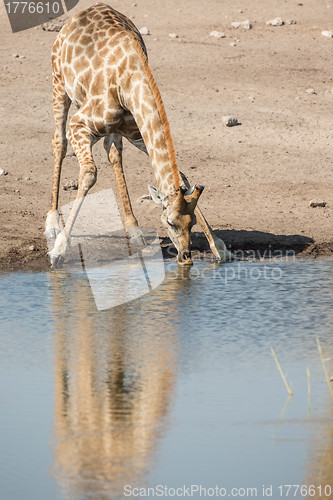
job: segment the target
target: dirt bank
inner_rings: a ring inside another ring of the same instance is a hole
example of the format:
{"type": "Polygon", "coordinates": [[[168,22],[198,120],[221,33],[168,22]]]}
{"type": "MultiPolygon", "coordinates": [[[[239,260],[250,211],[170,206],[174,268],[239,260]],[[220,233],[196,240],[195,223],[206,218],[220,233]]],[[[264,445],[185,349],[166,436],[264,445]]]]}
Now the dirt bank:
{"type": "MultiPolygon", "coordinates": [[[[333,4],[331,0],[319,3],[314,0],[287,2],[260,0],[254,3],[244,0],[213,0],[207,4],[198,0],[170,1],[147,0],[139,2],[114,0],[111,5],[131,17],[139,28],[147,25],[151,34],[145,37],[151,67],[163,96],[172,130],[180,167],[192,181],[207,186],[199,203],[205,216],[231,249],[257,250],[290,248],[314,256],[333,253],[332,219],[333,195],[332,142],[333,88],[333,40],[322,36],[322,30],[333,30],[333,4]],[[222,123],[222,115],[236,115],[241,125],[229,128],[222,123]],[[248,20],[253,24],[251,31],[232,28],[231,22],[248,20]],[[278,16],[286,23],[282,26],[267,26],[266,21],[278,16]],[[218,39],[208,36],[212,30],[222,31],[226,37],[218,39]],[[327,202],[325,207],[310,208],[310,200],[327,202]],[[176,33],[179,38],[170,38],[169,33],[176,33]],[[288,24],[287,20],[295,20],[297,24],[288,24]]],[[[0,176],[0,269],[48,267],[46,243],[43,234],[45,217],[49,204],[53,164],[50,143],[53,131],[50,52],[56,33],[36,28],[13,35],[2,4],[0,24],[2,134],[0,139],[1,167],[9,174],[0,176]]],[[[146,157],[130,145],[125,145],[124,162],[134,210],[141,224],[157,228],[162,238],[165,234],[160,222],[160,209],[149,202],[139,200],[147,191],[147,183],[154,184],[152,170],[146,157]]],[[[101,144],[96,144],[95,158],[98,169],[98,181],[93,190],[112,187],[116,192],[113,176],[101,144]]],[[[65,160],[61,185],[79,176],[76,157],[70,156],[65,160]]],[[[75,191],[61,191],[61,204],[68,203],[75,195],[75,191]]],[[[203,250],[209,247],[200,235],[194,239],[194,247],[203,250]]],[[[93,2],[81,1],[75,11],[86,7],[93,2]]]]}

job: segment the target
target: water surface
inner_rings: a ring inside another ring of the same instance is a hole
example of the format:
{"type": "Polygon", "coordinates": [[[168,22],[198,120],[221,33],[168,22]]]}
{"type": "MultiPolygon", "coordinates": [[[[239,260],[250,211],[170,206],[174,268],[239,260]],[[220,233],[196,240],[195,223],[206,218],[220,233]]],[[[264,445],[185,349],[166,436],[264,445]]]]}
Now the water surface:
{"type": "MultiPolygon", "coordinates": [[[[158,485],[169,488],[197,485],[203,488],[225,488],[229,495],[232,488],[257,488],[257,497],[262,497],[262,488],[272,488],[272,498],[281,498],[278,487],[283,484],[332,485],[333,443],[332,403],[318,354],[316,338],[332,353],[333,311],[333,261],[245,262],[222,265],[197,261],[191,270],[180,270],[175,263],[167,263],[165,281],[153,291],[135,300],[105,311],[98,311],[85,273],[56,272],[44,273],[6,273],[0,275],[1,304],[0,397],[0,485],[1,497],[7,500],[102,499],[134,498],[126,493],[135,492],[134,487],[146,488],[158,485]],[[270,353],[271,345],[277,351],[280,362],[295,393],[290,400],[270,353]],[[311,372],[311,398],[308,397],[306,368],[311,372]]],[[[305,498],[299,492],[292,498],[305,498]]],[[[332,363],[328,361],[327,366],[332,373],[332,363]]]]}

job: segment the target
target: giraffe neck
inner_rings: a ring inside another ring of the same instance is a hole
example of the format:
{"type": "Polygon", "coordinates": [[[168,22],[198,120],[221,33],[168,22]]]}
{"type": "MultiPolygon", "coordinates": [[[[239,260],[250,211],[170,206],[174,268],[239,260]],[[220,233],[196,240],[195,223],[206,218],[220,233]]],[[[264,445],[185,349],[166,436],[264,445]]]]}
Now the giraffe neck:
{"type": "Polygon", "coordinates": [[[178,190],[180,182],[180,174],[176,162],[176,155],[168,121],[161,96],[147,62],[146,57],[140,45],[136,41],[136,51],[140,57],[139,63],[140,73],[136,71],[130,79],[130,91],[126,93],[125,99],[128,107],[135,119],[145,144],[155,175],[159,189],[165,194],[170,194],[178,190]]]}

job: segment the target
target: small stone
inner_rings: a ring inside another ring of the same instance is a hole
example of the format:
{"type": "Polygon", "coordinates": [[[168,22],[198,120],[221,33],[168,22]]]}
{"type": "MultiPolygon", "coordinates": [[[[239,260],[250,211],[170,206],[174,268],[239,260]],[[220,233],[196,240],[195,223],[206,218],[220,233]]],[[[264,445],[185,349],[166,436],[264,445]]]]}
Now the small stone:
{"type": "Polygon", "coordinates": [[[306,91],[307,94],[315,94],[315,95],[317,94],[315,90],[312,88],[308,88],[306,91]]]}
{"type": "Polygon", "coordinates": [[[12,57],[17,58],[21,57],[18,55],[20,54],[13,54],[12,57]]]}
{"type": "Polygon", "coordinates": [[[287,20],[287,24],[289,25],[293,25],[297,24],[296,20],[292,19],[288,19],[290,20],[287,20]]]}
{"type": "Polygon", "coordinates": [[[147,201],[151,201],[152,199],[150,195],[148,194],[147,194],[140,196],[137,200],[136,199],[137,203],[142,203],[147,201]]]}
{"type": "Polygon", "coordinates": [[[230,45],[230,46],[235,47],[236,45],[236,43],[235,42],[231,42],[230,45]]]}
{"type": "Polygon", "coordinates": [[[178,34],[174,33],[169,33],[169,38],[174,39],[178,38],[178,34]]]}
{"type": "Polygon", "coordinates": [[[333,32],[331,31],[324,30],[326,31],[322,31],[322,35],[325,37],[329,38],[333,38],[333,32]]]}
{"type": "Polygon", "coordinates": [[[268,25],[275,26],[280,26],[284,25],[284,21],[282,21],[282,19],[278,17],[271,20],[269,20],[265,23],[268,25]]]}
{"type": "Polygon", "coordinates": [[[241,9],[238,10],[239,13],[243,13],[243,10],[241,9]]]}
{"type": "Polygon", "coordinates": [[[139,30],[141,35],[150,35],[150,31],[149,31],[148,27],[145,26],[143,27],[139,30]]]}
{"type": "Polygon", "coordinates": [[[234,28],[239,28],[248,30],[252,29],[253,26],[252,25],[249,21],[250,20],[245,20],[247,21],[237,22],[232,22],[231,25],[234,28]]]}
{"type": "Polygon", "coordinates": [[[135,7],[137,6],[137,3],[132,3],[132,6],[135,7]]]}
{"type": "Polygon", "coordinates": [[[309,206],[313,208],[322,207],[326,207],[327,203],[328,202],[322,201],[318,201],[312,200],[309,202],[309,206]]]}
{"type": "Polygon", "coordinates": [[[78,180],[68,180],[64,186],[63,184],[63,190],[67,191],[68,190],[78,190],[78,180]]]}
{"type": "Polygon", "coordinates": [[[0,169],[0,176],[4,176],[8,175],[8,172],[3,169],[0,169]]]}
{"type": "Polygon", "coordinates": [[[220,39],[221,38],[225,38],[226,35],[224,33],[217,31],[212,31],[209,36],[212,37],[220,39]]]}
{"type": "Polygon", "coordinates": [[[60,31],[66,22],[67,20],[66,18],[62,19],[58,18],[55,20],[51,20],[41,25],[41,26],[44,31],[55,32],[60,32],[60,31]]]}
{"type": "Polygon", "coordinates": [[[235,125],[240,125],[240,124],[237,118],[232,116],[222,116],[222,123],[227,126],[230,127],[237,126],[235,125]]]}
{"type": "Polygon", "coordinates": [[[30,251],[35,251],[36,249],[37,248],[33,245],[30,245],[29,248],[30,251]]]}
{"type": "Polygon", "coordinates": [[[24,59],[27,57],[23,55],[20,55],[19,58],[24,59]]]}
{"type": "Polygon", "coordinates": [[[19,191],[21,190],[17,189],[14,191],[19,194],[21,192],[19,191]]]}
{"type": "Polygon", "coordinates": [[[31,179],[32,178],[28,176],[26,177],[25,178],[26,181],[30,181],[31,179]]]}

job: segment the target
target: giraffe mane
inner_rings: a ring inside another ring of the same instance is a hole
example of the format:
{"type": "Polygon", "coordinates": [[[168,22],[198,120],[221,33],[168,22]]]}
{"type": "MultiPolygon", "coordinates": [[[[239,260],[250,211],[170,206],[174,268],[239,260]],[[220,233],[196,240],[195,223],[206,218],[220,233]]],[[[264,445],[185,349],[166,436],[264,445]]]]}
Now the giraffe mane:
{"type": "Polygon", "coordinates": [[[177,166],[176,159],[176,155],[175,151],[169,123],[161,95],[154,78],[151,70],[147,61],[147,58],[139,41],[135,40],[136,45],[142,62],[144,66],[148,79],[149,85],[152,93],[155,100],[162,126],[170,158],[171,168],[173,176],[175,188],[177,191],[179,188],[179,183],[180,175],[179,170],[177,166]]]}

